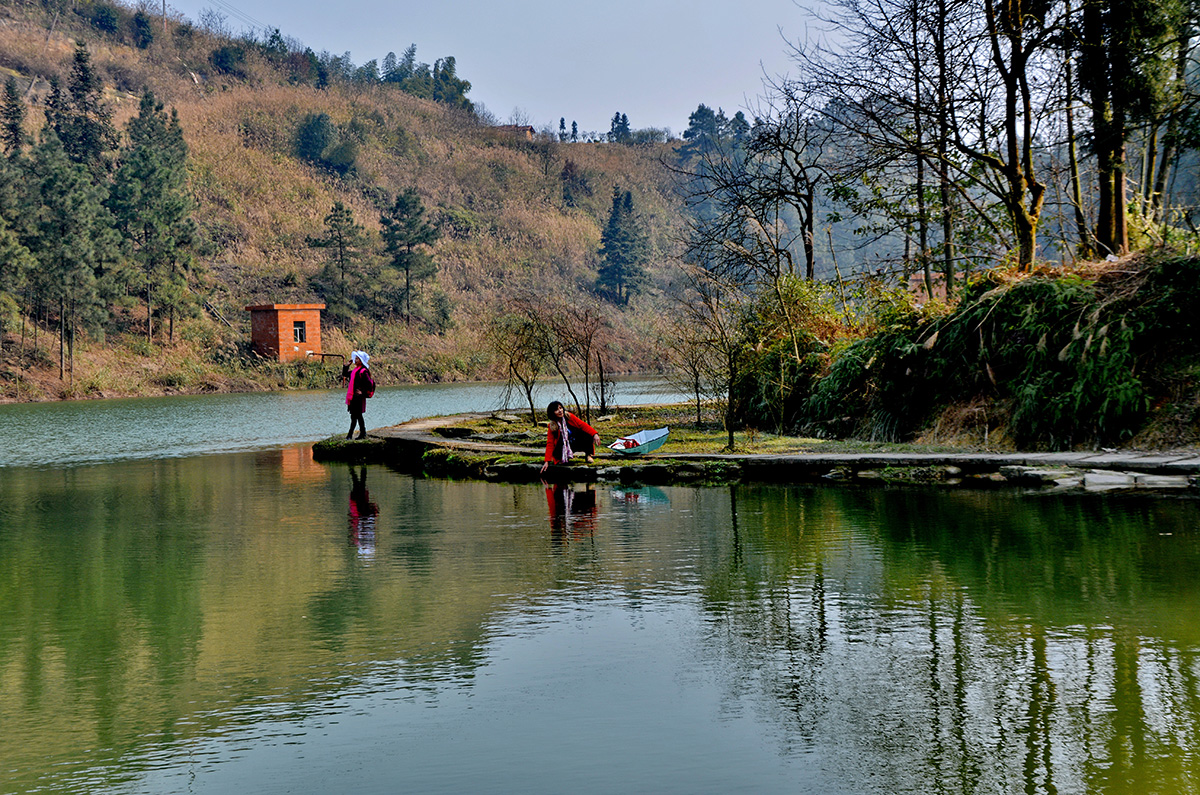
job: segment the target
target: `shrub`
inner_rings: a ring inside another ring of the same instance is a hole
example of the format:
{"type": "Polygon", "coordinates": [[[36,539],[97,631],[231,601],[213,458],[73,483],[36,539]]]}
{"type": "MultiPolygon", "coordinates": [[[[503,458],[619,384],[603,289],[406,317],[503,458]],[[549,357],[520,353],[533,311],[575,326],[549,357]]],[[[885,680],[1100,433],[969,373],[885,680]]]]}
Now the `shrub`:
{"type": "Polygon", "coordinates": [[[217,72],[240,78],[247,77],[243,68],[245,61],[245,49],[239,45],[226,45],[213,50],[209,58],[210,63],[217,72]]]}
{"type": "Polygon", "coordinates": [[[97,30],[103,33],[111,35],[118,32],[120,28],[120,18],[115,8],[111,6],[97,3],[92,9],[90,17],[90,24],[97,30]]]}
{"type": "Polygon", "coordinates": [[[139,10],[133,16],[131,22],[131,28],[132,36],[135,46],[139,49],[147,49],[153,42],[154,38],[151,17],[143,10],[139,10]]]}

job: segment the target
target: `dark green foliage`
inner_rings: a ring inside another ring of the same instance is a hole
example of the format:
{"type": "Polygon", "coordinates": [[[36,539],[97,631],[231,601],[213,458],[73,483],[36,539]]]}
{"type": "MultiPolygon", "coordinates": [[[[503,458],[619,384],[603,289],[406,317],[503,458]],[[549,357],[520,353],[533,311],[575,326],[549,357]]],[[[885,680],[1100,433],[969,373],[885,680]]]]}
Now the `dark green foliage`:
{"type": "Polygon", "coordinates": [[[394,53],[389,53],[383,61],[382,72],[378,79],[385,83],[394,84],[407,93],[423,98],[430,99],[469,111],[473,111],[473,103],[465,97],[471,88],[471,83],[457,76],[456,59],[452,56],[437,60],[433,66],[416,61],[416,47],[414,43],[408,47],[401,59],[397,59],[394,53]]]}
{"type": "MultiPolygon", "coordinates": [[[[108,203],[123,239],[142,276],[140,292],[144,293],[150,320],[156,303],[173,313],[180,307],[186,288],[195,229],[191,216],[191,203],[186,190],[186,168],[187,150],[176,113],[167,114],[148,90],[142,97],[138,113],[127,125],[128,147],[122,152],[121,163],[115,175],[108,203]]],[[[148,321],[147,336],[152,340],[152,326],[148,321]]]]}
{"type": "Polygon", "coordinates": [[[1197,330],[1194,309],[1200,296],[1200,262],[1175,259],[1154,263],[1132,278],[1111,276],[1096,282],[1079,276],[1039,274],[1012,284],[983,279],[971,284],[954,314],[926,321],[914,314],[897,318],[883,331],[850,346],[834,362],[828,375],[820,381],[808,406],[808,418],[817,430],[833,435],[852,435],[891,440],[909,440],[943,407],[985,396],[1008,418],[1008,434],[1019,447],[1065,449],[1080,445],[1116,444],[1138,432],[1151,406],[1155,385],[1146,381],[1158,361],[1195,349],[1197,330]]]}
{"type": "Polygon", "coordinates": [[[631,142],[632,133],[627,115],[618,112],[613,115],[610,126],[609,138],[610,142],[626,144],[631,142]]]}
{"type": "Polygon", "coordinates": [[[355,309],[357,291],[348,290],[348,279],[366,253],[368,238],[364,228],[355,222],[352,211],[339,201],[335,203],[324,220],[326,231],[322,237],[309,237],[307,242],[310,247],[327,249],[329,257],[328,264],[321,274],[314,280],[314,289],[326,300],[328,316],[335,322],[346,323],[355,309]]]}
{"type": "MultiPolygon", "coordinates": [[[[32,153],[29,176],[29,183],[34,214],[25,243],[38,262],[32,274],[32,286],[39,297],[57,309],[64,339],[73,340],[76,325],[95,327],[106,318],[108,300],[115,296],[118,273],[109,267],[117,258],[118,250],[111,217],[103,203],[106,192],[103,185],[95,182],[86,168],[71,161],[58,138],[50,129],[32,153]]],[[[60,376],[64,368],[64,359],[60,347],[60,376]]]]}
{"type": "Polygon", "coordinates": [[[567,157],[560,175],[562,186],[562,194],[564,205],[568,207],[577,207],[584,198],[590,197],[593,193],[588,176],[573,160],[567,157]]]}
{"type": "Polygon", "coordinates": [[[279,29],[275,28],[271,30],[270,34],[262,45],[262,51],[269,59],[276,63],[283,61],[288,56],[288,48],[279,29]]]}
{"type": "Polygon", "coordinates": [[[51,79],[51,88],[46,107],[46,120],[60,142],[66,154],[73,162],[83,165],[97,177],[106,174],[110,165],[107,154],[116,145],[117,135],[111,120],[112,112],[102,101],[102,86],[99,78],[91,64],[89,52],[83,42],[77,41],[71,71],[65,93],[56,77],[51,79]]]}
{"type": "Polygon", "coordinates": [[[393,299],[388,302],[402,307],[406,323],[412,322],[412,297],[417,285],[432,278],[436,273],[436,263],[424,249],[434,243],[439,237],[439,231],[425,219],[425,209],[415,189],[409,188],[399,194],[390,208],[380,215],[381,232],[392,273],[403,278],[394,288],[386,291],[393,299]]]}
{"type": "Polygon", "coordinates": [[[823,348],[811,334],[801,333],[801,358],[797,360],[790,340],[782,337],[745,351],[737,377],[730,389],[730,403],[733,408],[732,417],[738,424],[781,432],[797,428],[803,420],[806,406],[821,368],[823,348]]]}
{"type": "Polygon", "coordinates": [[[295,140],[295,153],[300,158],[314,164],[320,164],[326,150],[336,139],[336,131],[330,117],[324,113],[310,114],[303,119],[298,129],[295,140]]]}
{"type": "Polygon", "coordinates": [[[352,172],[355,168],[358,149],[358,144],[351,135],[343,134],[325,113],[307,115],[302,121],[296,133],[294,148],[296,155],[307,162],[343,176],[352,172]]]}
{"type": "Polygon", "coordinates": [[[214,49],[209,58],[210,63],[217,72],[240,78],[247,77],[244,70],[245,56],[245,50],[241,45],[230,44],[214,49]]]}
{"type": "Polygon", "coordinates": [[[131,31],[134,44],[139,49],[148,49],[153,42],[154,37],[152,21],[149,15],[143,10],[139,10],[133,16],[131,20],[131,31]]]}
{"type": "Polygon", "coordinates": [[[614,186],[610,216],[601,236],[601,261],[596,282],[597,288],[603,295],[615,304],[624,305],[628,303],[633,293],[638,291],[646,278],[645,264],[648,258],[648,247],[645,233],[633,206],[632,193],[614,186]]]}
{"type": "Polygon", "coordinates": [[[728,119],[721,108],[714,111],[703,103],[689,117],[688,128],[683,132],[682,137],[685,143],[678,150],[681,161],[686,161],[698,156],[703,157],[723,147],[737,147],[749,136],[750,126],[742,111],[738,111],[732,119],[728,119]]]}
{"type": "Polygon", "coordinates": [[[109,35],[114,34],[120,29],[120,18],[116,9],[109,5],[101,3],[97,3],[92,7],[89,22],[96,30],[109,35]]]}
{"type": "Polygon", "coordinates": [[[10,76],[5,82],[3,103],[0,107],[0,142],[3,146],[6,153],[11,155],[20,151],[24,141],[24,133],[23,126],[25,115],[25,106],[16,82],[14,78],[10,76]]]}
{"type": "Polygon", "coordinates": [[[358,144],[354,139],[346,137],[340,137],[335,144],[327,149],[322,158],[322,163],[330,170],[338,175],[345,176],[354,172],[357,160],[358,150],[358,144]]]}
{"type": "Polygon", "coordinates": [[[36,263],[22,239],[29,218],[23,203],[24,196],[21,184],[25,175],[19,164],[11,160],[0,159],[0,297],[5,293],[14,293],[25,283],[25,279],[36,263]]]}

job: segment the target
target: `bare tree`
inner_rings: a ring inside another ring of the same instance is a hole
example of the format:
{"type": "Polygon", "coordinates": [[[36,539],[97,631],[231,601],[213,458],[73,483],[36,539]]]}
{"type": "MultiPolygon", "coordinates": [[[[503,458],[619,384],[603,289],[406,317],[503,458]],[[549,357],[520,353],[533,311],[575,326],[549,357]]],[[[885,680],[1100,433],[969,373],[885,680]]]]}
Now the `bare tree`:
{"type": "Polygon", "coordinates": [[[492,350],[505,365],[507,379],[504,397],[505,402],[519,389],[528,405],[532,424],[539,424],[538,413],[533,401],[534,388],[546,365],[546,349],[542,339],[543,331],[540,326],[518,310],[506,312],[492,322],[487,335],[488,343],[492,350]]]}
{"type": "Polygon", "coordinates": [[[717,403],[727,435],[727,451],[735,450],[735,430],[737,411],[732,390],[742,371],[743,349],[739,331],[740,311],[746,295],[739,285],[721,277],[718,270],[709,264],[692,261],[684,266],[689,290],[680,303],[683,321],[690,330],[688,339],[703,353],[695,359],[697,366],[703,369],[703,374],[697,377],[696,384],[705,384],[709,396],[717,403]]]}
{"type": "Polygon", "coordinates": [[[917,0],[880,0],[870,3],[838,0],[835,15],[827,18],[848,34],[838,49],[809,44],[797,45],[793,54],[804,76],[795,81],[805,95],[826,99],[820,110],[831,115],[860,147],[841,166],[845,174],[888,173],[909,187],[919,239],[918,259],[928,257],[929,204],[925,168],[930,168],[937,177],[942,231],[943,267],[951,279],[955,245],[951,199],[953,195],[985,225],[997,231],[983,195],[1001,204],[1010,220],[1009,238],[1022,268],[1032,264],[1045,189],[1036,172],[1040,127],[1052,114],[1050,87],[1060,78],[1061,61],[1052,48],[1058,6],[1052,2],[998,5],[994,0],[939,0],[932,7],[917,0]]]}

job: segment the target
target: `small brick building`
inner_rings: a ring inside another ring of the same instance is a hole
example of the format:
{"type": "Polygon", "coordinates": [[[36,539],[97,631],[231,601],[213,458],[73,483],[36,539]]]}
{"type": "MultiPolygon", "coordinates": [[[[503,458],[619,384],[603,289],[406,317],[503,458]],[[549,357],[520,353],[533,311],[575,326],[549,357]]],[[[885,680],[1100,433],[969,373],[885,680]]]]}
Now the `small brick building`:
{"type": "Polygon", "coordinates": [[[271,304],[245,307],[251,314],[251,336],[253,349],[261,356],[286,362],[300,360],[321,354],[320,311],[325,308],[325,304],[271,304]]]}

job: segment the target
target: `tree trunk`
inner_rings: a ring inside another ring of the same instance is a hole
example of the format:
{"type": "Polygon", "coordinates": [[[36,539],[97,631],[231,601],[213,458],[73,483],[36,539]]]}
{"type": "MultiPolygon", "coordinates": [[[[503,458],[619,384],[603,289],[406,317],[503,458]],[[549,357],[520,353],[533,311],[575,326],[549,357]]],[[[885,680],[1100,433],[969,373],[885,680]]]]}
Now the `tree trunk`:
{"type": "MultiPolygon", "coordinates": [[[[1151,196],[1151,211],[1154,218],[1165,221],[1166,192],[1168,176],[1177,153],[1180,133],[1181,109],[1175,104],[1170,112],[1164,137],[1159,166],[1156,170],[1154,186],[1151,196]]],[[[1190,29],[1185,29],[1179,42],[1175,67],[1174,85],[1179,88],[1185,84],[1191,34],[1190,29]]]]}
{"type": "Polygon", "coordinates": [[[1074,109],[1075,95],[1073,90],[1074,82],[1072,65],[1069,60],[1066,65],[1066,122],[1071,194],[1078,239],[1078,256],[1086,261],[1094,257],[1091,234],[1087,226],[1087,220],[1083,210],[1082,181],[1080,171],[1078,153],[1078,143],[1074,125],[1074,109]]]}
{"type": "Polygon", "coordinates": [[[933,296],[932,276],[928,242],[928,228],[925,204],[925,158],[923,134],[923,113],[921,93],[921,78],[922,74],[921,45],[918,35],[919,26],[918,7],[915,1],[912,7],[912,26],[914,111],[913,116],[915,140],[914,145],[916,173],[916,182],[915,186],[919,245],[918,256],[930,300],[933,296]]]}
{"type": "Polygon", "coordinates": [[[59,375],[60,381],[65,380],[65,313],[65,298],[60,298],[59,350],[60,356],[60,373],[59,375]]]}
{"type": "Polygon", "coordinates": [[[955,257],[952,202],[953,192],[948,169],[948,152],[950,136],[949,125],[949,71],[945,40],[945,28],[947,15],[946,0],[939,0],[938,7],[939,26],[936,30],[935,49],[938,71],[938,104],[937,108],[938,134],[937,146],[939,162],[939,196],[941,204],[943,243],[943,268],[947,301],[951,298],[954,291],[955,257]]]}

